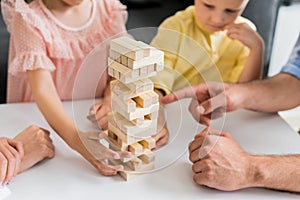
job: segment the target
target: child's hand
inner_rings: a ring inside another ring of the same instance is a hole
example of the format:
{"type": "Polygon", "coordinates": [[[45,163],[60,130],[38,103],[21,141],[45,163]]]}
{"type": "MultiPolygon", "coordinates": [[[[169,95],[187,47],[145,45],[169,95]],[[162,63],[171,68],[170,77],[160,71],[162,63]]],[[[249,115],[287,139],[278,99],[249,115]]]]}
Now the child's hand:
{"type": "Polygon", "coordinates": [[[156,144],[155,149],[156,149],[164,145],[168,142],[169,138],[169,133],[166,123],[165,123],[161,125],[160,124],[159,122],[158,124],[158,132],[154,135],[151,137],[155,138],[156,142],[156,144]]]}
{"type": "Polygon", "coordinates": [[[109,129],[108,128],[107,114],[110,112],[111,112],[111,104],[107,101],[103,101],[98,103],[90,107],[89,113],[87,117],[89,120],[96,124],[98,124],[99,128],[100,128],[103,130],[109,129]]]}
{"type": "Polygon", "coordinates": [[[158,125],[157,129],[158,131],[155,135],[151,136],[156,139],[156,145],[155,149],[156,149],[164,145],[168,142],[169,138],[169,133],[165,119],[164,114],[164,109],[162,105],[159,110],[158,125]]]}
{"type": "Polygon", "coordinates": [[[2,184],[5,185],[20,171],[21,161],[24,155],[23,145],[19,142],[5,137],[0,137],[0,187],[2,184]]]}
{"type": "Polygon", "coordinates": [[[228,26],[224,28],[227,29],[227,34],[229,38],[238,40],[241,42],[251,50],[251,49],[262,46],[263,42],[263,40],[259,34],[254,30],[246,23],[241,23],[239,24],[234,24],[228,25],[228,26]]]}
{"type": "Polygon", "coordinates": [[[46,158],[50,158],[54,157],[54,146],[51,139],[49,135],[50,135],[49,131],[48,131],[37,126],[31,125],[24,130],[15,137],[14,139],[22,143],[24,148],[24,156],[21,163],[21,167],[19,173],[20,173],[28,169],[37,163],[46,158]]]}
{"type": "Polygon", "coordinates": [[[116,152],[107,148],[106,146],[102,145],[101,140],[105,137],[105,133],[100,133],[93,131],[89,131],[91,132],[79,132],[79,137],[81,141],[80,144],[77,144],[77,151],[86,159],[97,169],[100,174],[107,176],[111,176],[117,174],[118,171],[123,171],[123,166],[121,165],[116,166],[108,165],[106,162],[107,159],[112,159],[129,158],[131,155],[131,153],[126,151],[120,152],[116,152]]]}

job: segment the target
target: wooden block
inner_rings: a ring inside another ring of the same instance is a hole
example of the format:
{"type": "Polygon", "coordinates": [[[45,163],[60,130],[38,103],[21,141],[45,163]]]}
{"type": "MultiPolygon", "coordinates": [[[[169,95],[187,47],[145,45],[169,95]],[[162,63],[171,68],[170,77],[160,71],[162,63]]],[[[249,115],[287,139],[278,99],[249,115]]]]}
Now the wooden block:
{"type": "Polygon", "coordinates": [[[114,71],[113,76],[111,73],[110,75],[117,79],[125,84],[131,83],[139,80],[147,78],[153,76],[155,76],[157,72],[156,71],[154,72],[148,73],[144,75],[138,74],[140,75],[136,77],[136,72],[133,72],[133,70],[123,65],[122,64],[112,60],[113,59],[108,58],[109,67],[113,69],[114,71]],[[116,75],[117,71],[119,73],[116,75]]]}
{"type": "Polygon", "coordinates": [[[151,119],[154,120],[152,119],[157,119],[159,114],[159,111],[158,110],[149,114],[151,114],[151,119]]]}
{"type": "Polygon", "coordinates": [[[154,66],[156,72],[162,71],[164,67],[163,63],[155,63],[154,66]]]}
{"type": "Polygon", "coordinates": [[[133,92],[125,85],[121,82],[117,80],[114,80],[110,82],[111,91],[114,93],[120,98],[125,99],[123,100],[131,98],[131,96],[134,96],[133,92]]]}
{"type": "Polygon", "coordinates": [[[127,37],[121,37],[111,40],[110,47],[110,49],[122,55],[125,55],[130,58],[134,60],[136,60],[140,59],[144,57],[144,53],[142,49],[132,44],[132,42],[136,41],[127,37]]]}
{"type": "Polygon", "coordinates": [[[131,78],[132,77],[134,79],[138,79],[139,76],[140,78],[140,70],[138,69],[134,69],[132,72],[131,78]]]}
{"type": "Polygon", "coordinates": [[[116,79],[120,80],[122,78],[120,77],[127,76],[131,76],[131,72],[133,71],[120,63],[111,59],[112,58],[108,58],[108,67],[112,68],[114,70],[114,74],[113,75],[116,79]],[[117,72],[119,73],[119,76],[115,76],[116,71],[117,72]]]}
{"type": "Polygon", "coordinates": [[[146,149],[142,155],[138,156],[139,160],[140,158],[144,164],[148,164],[155,161],[155,156],[154,152],[153,152],[148,149],[146,149]]]}
{"type": "Polygon", "coordinates": [[[112,91],[111,94],[112,107],[116,107],[117,106],[122,107],[125,111],[130,112],[134,112],[136,110],[137,104],[136,106],[136,101],[130,98],[131,99],[124,100],[117,95],[112,91]]]}
{"type": "Polygon", "coordinates": [[[122,63],[125,67],[126,66],[129,64],[127,62],[128,58],[126,56],[122,55],[121,56],[121,65],[122,63]]]}
{"type": "MultiPolygon", "coordinates": [[[[139,107],[144,108],[151,106],[153,103],[154,105],[152,96],[147,93],[143,93],[138,96],[132,99],[137,105],[138,103],[139,107]]],[[[151,93],[150,91],[149,93],[151,93]]]]}
{"type": "Polygon", "coordinates": [[[110,130],[108,130],[108,137],[113,140],[117,141],[118,138],[116,134],[115,134],[110,130]]]}
{"type": "Polygon", "coordinates": [[[121,63],[121,54],[119,54],[119,53],[112,50],[110,50],[110,52],[109,57],[113,60],[118,62],[121,63]]]}
{"type": "Polygon", "coordinates": [[[132,143],[134,144],[130,144],[128,147],[128,151],[133,153],[134,154],[141,154],[143,151],[143,146],[139,143],[132,143]]]}
{"type": "Polygon", "coordinates": [[[121,171],[117,173],[125,180],[128,181],[133,179],[139,176],[148,172],[150,172],[155,169],[155,163],[153,162],[151,162],[147,164],[146,163],[142,165],[139,169],[135,171],[131,169],[127,166],[125,164],[125,166],[118,160],[109,160],[109,164],[114,165],[123,165],[124,167],[124,171],[121,171]]]}
{"type": "MultiPolygon", "coordinates": [[[[125,101],[131,98],[134,98],[139,96],[140,95],[144,96],[143,95],[147,94],[147,96],[151,95],[150,96],[152,97],[145,97],[147,100],[148,101],[152,101],[152,104],[154,104],[158,103],[158,96],[153,90],[153,82],[148,79],[144,79],[147,80],[151,81],[149,82],[147,81],[143,82],[142,80],[133,82],[126,85],[121,82],[117,80],[114,80],[110,82],[110,84],[111,92],[115,94],[119,99],[125,101]],[[152,100],[149,99],[152,98],[152,100]]],[[[148,106],[150,105],[147,102],[148,106]]],[[[132,101],[131,104],[133,103],[132,101]]]]}
{"type": "Polygon", "coordinates": [[[141,140],[150,136],[156,133],[157,127],[157,119],[152,120],[148,120],[147,123],[143,124],[142,126],[138,126],[131,121],[129,121],[117,112],[112,112],[113,118],[109,113],[108,118],[109,122],[110,122],[124,133],[128,136],[139,138],[141,138],[141,140]],[[113,124],[114,122],[116,125],[113,124]]]}
{"type": "MultiPolygon", "coordinates": [[[[126,88],[127,87],[130,89],[131,93],[135,95],[136,96],[140,93],[153,91],[154,90],[154,86],[153,82],[149,79],[147,79],[149,78],[140,80],[130,83],[126,84],[126,88]]],[[[131,98],[134,97],[133,95],[131,98]]]]}
{"type": "Polygon", "coordinates": [[[114,72],[113,68],[108,67],[108,75],[112,76],[113,78],[114,76],[114,72]]]}
{"type": "Polygon", "coordinates": [[[144,90],[146,91],[150,91],[154,90],[154,86],[153,82],[149,79],[142,79],[144,80],[140,80],[144,83],[144,90]]]}
{"type": "Polygon", "coordinates": [[[139,142],[143,147],[150,150],[154,148],[156,145],[156,141],[153,137],[149,137],[149,138],[143,140],[139,142]]]}
{"type": "Polygon", "coordinates": [[[150,96],[152,104],[155,104],[159,102],[159,97],[157,93],[155,92],[148,92],[150,93],[146,93],[150,96]]]}
{"type": "Polygon", "coordinates": [[[146,123],[148,123],[147,120],[151,120],[151,119],[143,117],[142,118],[138,118],[132,121],[136,126],[142,126],[146,123]]]}
{"type": "Polygon", "coordinates": [[[127,60],[127,67],[133,69],[137,69],[139,68],[134,68],[134,63],[135,61],[133,59],[129,58],[127,60]]]}
{"type": "Polygon", "coordinates": [[[111,114],[108,114],[108,130],[113,132],[117,137],[118,138],[122,141],[122,143],[116,142],[119,144],[123,147],[125,147],[127,145],[138,142],[145,139],[147,137],[143,137],[137,136],[129,135],[122,131],[118,126],[115,120],[120,120],[117,118],[113,118],[115,117],[111,114]]]}
{"type": "Polygon", "coordinates": [[[125,37],[127,38],[123,38],[122,41],[132,44],[134,46],[143,50],[143,53],[144,57],[152,56],[155,55],[163,53],[163,52],[153,47],[152,46],[141,41],[137,41],[131,38],[125,37]]]}
{"type": "Polygon", "coordinates": [[[163,53],[161,54],[155,55],[147,57],[145,57],[139,60],[129,60],[127,63],[127,67],[133,69],[139,69],[145,67],[145,66],[154,65],[154,70],[156,70],[155,65],[156,64],[162,66],[164,62],[164,55],[163,53]]]}
{"type": "Polygon", "coordinates": [[[131,170],[135,171],[139,170],[142,166],[143,162],[140,158],[136,157],[134,158],[129,161],[124,163],[124,164],[128,166],[128,168],[133,169],[131,170]]]}
{"type": "Polygon", "coordinates": [[[147,75],[148,73],[148,66],[144,66],[144,67],[139,68],[139,75],[142,77],[147,75]]]}
{"type": "Polygon", "coordinates": [[[155,69],[155,64],[151,64],[147,66],[147,73],[155,72],[156,68],[155,69]]]}
{"type": "Polygon", "coordinates": [[[139,108],[138,106],[134,112],[126,112],[126,110],[122,108],[118,108],[114,107],[112,108],[117,110],[115,111],[119,113],[128,120],[130,121],[135,120],[135,119],[144,117],[144,116],[155,112],[159,110],[159,103],[155,103],[157,104],[152,104],[151,106],[144,108],[139,108]]]}
{"type": "Polygon", "coordinates": [[[117,140],[113,140],[115,139],[109,137],[108,134],[108,130],[103,132],[106,134],[104,134],[104,138],[114,149],[118,149],[120,151],[127,151],[128,149],[128,145],[124,143],[120,145],[117,140]]]}
{"type": "Polygon", "coordinates": [[[153,47],[152,46],[145,43],[141,41],[137,41],[137,43],[136,43],[138,47],[144,50],[144,56],[152,56],[161,54],[165,53],[153,47]]]}

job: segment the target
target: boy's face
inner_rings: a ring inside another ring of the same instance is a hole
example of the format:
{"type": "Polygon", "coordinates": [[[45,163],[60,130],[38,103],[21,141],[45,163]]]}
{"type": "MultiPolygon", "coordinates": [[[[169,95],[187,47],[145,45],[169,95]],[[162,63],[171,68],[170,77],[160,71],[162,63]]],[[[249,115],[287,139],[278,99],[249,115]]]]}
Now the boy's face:
{"type": "Polygon", "coordinates": [[[213,32],[224,30],[225,27],[230,24],[234,22],[238,16],[240,16],[247,4],[249,0],[195,0],[195,12],[197,20],[202,24],[207,31],[212,33],[213,32]]]}

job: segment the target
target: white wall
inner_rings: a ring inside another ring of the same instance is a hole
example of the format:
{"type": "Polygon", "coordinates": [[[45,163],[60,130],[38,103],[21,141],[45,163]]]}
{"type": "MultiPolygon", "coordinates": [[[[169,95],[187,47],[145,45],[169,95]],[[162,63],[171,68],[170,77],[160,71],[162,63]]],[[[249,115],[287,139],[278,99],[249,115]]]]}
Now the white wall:
{"type": "Polygon", "coordinates": [[[283,65],[286,63],[291,53],[293,47],[299,34],[300,28],[300,2],[295,2],[288,6],[281,6],[279,12],[275,33],[273,47],[270,60],[270,66],[268,75],[271,76],[278,73],[283,65]]]}
{"type": "MultiPolygon", "coordinates": [[[[280,70],[282,66],[286,63],[291,53],[293,47],[296,41],[300,31],[300,2],[295,2],[288,6],[281,6],[276,27],[274,42],[272,51],[271,55],[270,66],[268,76],[276,75],[280,70]]],[[[296,108],[288,111],[279,112],[280,116],[286,120],[287,122],[295,131],[299,131],[300,127],[300,106],[296,108]]],[[[300,93],[300,87],[299,90],[300,93]]]]}

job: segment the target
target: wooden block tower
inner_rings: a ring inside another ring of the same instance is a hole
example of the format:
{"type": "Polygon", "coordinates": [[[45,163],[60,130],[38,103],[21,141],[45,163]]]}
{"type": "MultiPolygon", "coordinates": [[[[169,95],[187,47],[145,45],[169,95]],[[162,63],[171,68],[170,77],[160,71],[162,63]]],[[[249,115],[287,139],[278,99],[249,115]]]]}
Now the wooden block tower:
{"type": "Polygon", "coordinates": [[[115,78],[111,83],[112,112],[108,114],[108,129],[106,138],[109,143],[109,148],[118,151],[130,151],[133,155],[129,158],[118,160],[110,160],[110,163],[117,165],[122,164],[125,170],[119,174],[126,180],[128,180],[140,172],[145,172],[155,168],[155,155],[151,150],[155,145],[155,140],[151,135],[155,134],[157,130],[157,123],[159,107],[159,101],[158,96],[154,91],[153,82],[148,78],[155,75],[159,71],[163,70],[164,53],[140,41],[137,41],[128,37],[120,37],[111,41],[110,48],[110,54],[108,60],[108,71],[109,75],[115,78]]]}

